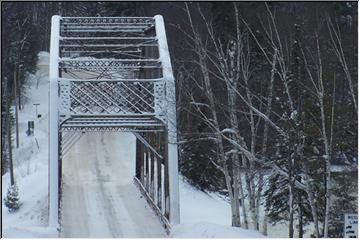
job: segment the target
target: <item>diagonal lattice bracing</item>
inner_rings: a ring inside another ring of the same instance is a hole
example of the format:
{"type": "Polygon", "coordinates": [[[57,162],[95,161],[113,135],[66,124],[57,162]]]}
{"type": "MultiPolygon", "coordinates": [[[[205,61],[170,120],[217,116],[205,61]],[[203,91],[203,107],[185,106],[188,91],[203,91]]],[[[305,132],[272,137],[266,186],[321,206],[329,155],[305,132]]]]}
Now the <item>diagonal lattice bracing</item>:
{"type": "Polygon", "coordinates": [[[111,69],[130,69],[143,68],[141,69],[148,68],[161,68],[161,64],[159,61],[152,59],[68,59],[62,58],[59,62],[60,68],[67,69],[81,69],[85,70],[90,69],[100,69],[104,68],[111,69]]]}
{"type": "Polygon", "coordinates": [[[160,114],[161,109],[154,109],[160,104],[158,103],[155,107],[155,101],[161,101],[165,98],[164,91],[160,89],[163,84],[152,81],[108,81],[66,81],[64,79],[60,85],[60,101],[63,114],[77,115],[90,114],[112,115],[141,114],[147,115],[150,114],[160,114]]]}

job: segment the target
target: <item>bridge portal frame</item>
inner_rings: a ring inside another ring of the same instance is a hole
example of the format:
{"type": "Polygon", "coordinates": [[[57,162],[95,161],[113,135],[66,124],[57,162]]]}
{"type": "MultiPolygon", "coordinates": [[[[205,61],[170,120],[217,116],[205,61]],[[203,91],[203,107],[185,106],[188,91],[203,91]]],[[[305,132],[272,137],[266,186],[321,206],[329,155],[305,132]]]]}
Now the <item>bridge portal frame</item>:
{"type": "MultiPolygon", "coordinates": [[[[154,18],[155,24],[156,38],[158,46],[158,60],[161,64],[162,68],[162,75],[161,79],[165,84],[165,98],[162,106],[164,107],[164,115],[161,120],[164,124],[162,128],[166,140],[166,144],[164,153],[165,163],[165,170],[169,176],[167,180],[169,187],[169,195],[165,203],[168,207],[168,213],[161,217],[171,225],[180,223],[179,191],[178,174],[178,162],[176,114],[175,80],[173,76],[165,29],[163,17],[157,14],[154,18]]],[[[61,60],[60,53],[60,41],[64,39],[60,35],[60,23],[63,17],[56,15],[52,17],[50,51],[49,78],[50,82],[49,99],[49,180],[49,227],[59,228],[59,199],[61,171],[61,134],[62,124],[66,121],[61,121],[60,116],[60,80],[62,79],[60,67],[61,60]]],[[[143,129],[135,129],[113,126],[110,130],[135,132],[137,139],[137,146],[140,142],[150,144],[147,149],[152,149],[151,142],[146,137],[148,133],[143,129]]],[[[154,204],[146,187],[142,185],[138,178],[134,178],[136,183],[149,202],[154,204]]],[[[101,127],[89,128],[88,131],[98,131],[101,127]]],[[[73,31],[79,31],[76,27],[72,27],[73,31]]],[[[149,158],[150,162],[157,158],[149,158]]],[[[140,148],[137,148],[137,152],[141,152],[140,148]]],[[[93,18],[97,20],[103,18],[93,18]]],[[[161,214],[161,210],[156,213],[161,214]]]]}

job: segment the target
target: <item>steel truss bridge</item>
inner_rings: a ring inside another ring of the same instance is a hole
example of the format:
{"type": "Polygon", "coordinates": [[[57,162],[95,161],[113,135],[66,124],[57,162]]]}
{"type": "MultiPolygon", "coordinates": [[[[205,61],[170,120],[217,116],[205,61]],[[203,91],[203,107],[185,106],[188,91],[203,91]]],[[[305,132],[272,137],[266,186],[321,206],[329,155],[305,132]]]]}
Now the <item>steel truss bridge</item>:
{"type": "Polygon", "coordinates": [[[49,216],[50,226],[59,227],[59,213],[61,190],[61,158],[82,133],[92,131],[126,131],[133,132],[137,138],[136,151],[136,172],[134,181],[148,202],[167,228],[179,222],[178,158],[177,148],[175,86],[167,43],[163,17],[159,15],[152,17],[69,17],[53,16],[52,20],[50,54],[50,114],[49,129],[50,133],[49,146],[49,216]]]}

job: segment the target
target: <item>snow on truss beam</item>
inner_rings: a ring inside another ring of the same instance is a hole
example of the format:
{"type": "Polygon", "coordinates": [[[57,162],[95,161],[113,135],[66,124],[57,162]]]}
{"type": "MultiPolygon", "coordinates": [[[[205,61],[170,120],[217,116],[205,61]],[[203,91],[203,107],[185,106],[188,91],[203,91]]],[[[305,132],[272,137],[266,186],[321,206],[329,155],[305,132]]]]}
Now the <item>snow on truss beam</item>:
{"type": "Polygon", "coordinates": [[[73,69],[81,69],[104,68],[110,68],[115,70],[117,69],[146,68],[161,68],[161,65],[159,61],[151,59],[138,59],[138,61],[135,60],[137,59],[118,59],[102,61],[100,60],[94,60],[88,59],[90,60],[65,59],[67,60],[62,59],[61,58],[59,62],[60,68],[73,69]]]}
{"type": "Polygon", "coordinates": [[[63,132],[72,131],[91,132],[131,132],[136,133],[140,132],[142,133],[153,132],[164,132],[163,128],[156,127],[152,128],[146,127],[135,127],[137,128],[131,127],[123,127],[117,126],[113,127],[107,126],[93,126],[83,127],[85,126],[77,127],[71,127],[63,126],[60,131],[63,132]]]}
{"type": "Polygon", "coordinates": [[[149,25],[110,25],[86,25],[72,26],[68,26],[64,25],[66,26],[61,26],[61,29],[65,31],[70,30],[78,30],[76,29],[83,30],[87,30],[100,29],[104,30],[109,29],[119,30],[126,29],[136,29],[134,30],[143,29],[149,27],[149,25]]]}
{"type": "Polygon", "coordinates": [[[107,33],[141,33],[143,32],[143,28],[136,29],[134,28],[123,28],[121,29],[113,29],[115,30],[109,29],[92,29],[90,30],[76,29],[62,30],[66,33],[100,33],[98,32],[107,33]]]}
{"type": "Polygon", "coordinates": [[[76,79],[64,78],[60,78],[60,81],[64,81],[79,82],[160,82],[164,79],[160,78],[146,79],[122,79],[118,78],[108,79],[104,78],[94,79],[76,79]]]}
{"type": "Polygon", "coordinates": [[[130,23],[134,22],[135,23],[152,23],[154,22],[154,18],[150,17],[62,17],[63,22],[69,23],[67,22],[84,23],[120,23],[118,22],[125,23],[130,23]]]}
{"type": "Polygon", "coordinates": [[[120,26],[139,26],[137,25],[145,26],[150,26],[154,24],[150,22],[130,22],[132,23],[124,22],[118,22],[98,23],[88,23],[90,22],[76,23],[72,22],[72,23],[67,22],[63,22],[61,26],[109,26],[113,25],[120,26]]]}
{"type": "MultiPolygon", "coordinates": [[[[69,51],[63,50],[62,53],[113,53],[126,54],[137,53],[141,53],[141,51],[139,50],[123,50],[125,51],[117,50],[107,51],[93,50],[73,50],[69,51]]],[[[136,55],[135,55],[133,56],[140,57],[136,55]]]]}
{"type": "Polygon", "coordinates": [[[58,133],[59,129],[58,120],[58,85],[59,69],[58,65],[59,53],[60,24],[61,17],[56,15],[52,17],[51,33],[50,46],[50,60],[49,67],[50,89],[50,99],[49,110],[50,114],[49,123],[49,227],[59,228],[58,218],[59,204],[59,188],[58,181],[59,177],[58,166],[59,155],[58,148],[58,133]]]}
{"type": "Polygon", "coordinates": [[[61,44],[60,47],[65,48],[75,47],[88,48],[108,48],[113,47],[117,48],[122,47],[126,48],[133,47],[155,47],[159,46],[157,44],[145,43],[140,43],[136,44],[61,44]]]}
{"type": "Polygon", "coordinates": [[[163,79],[164,78],[166,86],[166,113],[167,121],[168,143],[168,157],[169,182],[170,188],[170,224],[180,224],[179,188],[178,171],[178,160],[177,137],[176,114],[176,106],[175,85],[175,81],[173,75],[166,34],[164,22],[162,15],[155,15],[155,21],[156,37],[158,38],[159,50],[159,59],[162,64],[163,79]]]}
{"type": "Polygon", "coordinates": [[[62,62],[100,62],[138,62],[159,62],[159,60],[157,59],[104,59],[96,58],[98,59],[86,58],[76,58],[78,59],[64,57],[63,58],[59,58],[59,61],[62,62]]]}
{"type": "Polygon", "coordinates": [[[154,37],[62,37],[61,40],[158,40],[154,37]]]}

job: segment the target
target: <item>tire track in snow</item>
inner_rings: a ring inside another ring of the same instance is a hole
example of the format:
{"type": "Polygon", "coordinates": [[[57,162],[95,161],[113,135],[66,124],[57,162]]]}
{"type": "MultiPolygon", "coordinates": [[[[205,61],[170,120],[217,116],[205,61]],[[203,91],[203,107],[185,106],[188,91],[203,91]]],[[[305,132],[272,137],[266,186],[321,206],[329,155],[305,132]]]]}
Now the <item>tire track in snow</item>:
{"type": "MultiPolygon", "coordinates": [[[[62,230],[66,230],[60,233],[61,237],[68,237],[73,235],[73,229],[82,229],[81,236],[89,236],[89,229],[88,225],[86,221],[81,221],[82,217],[80,214],[86,212],[86,208],[87,204],[83,187],[77,185],[81,180],[80,175],[74,173],[73,169],[79,169],[80,165],[78,161],[73,161],[74,168],[64,168],[63,181],[63,186],[62,199],[67,198],[67,202],[62,200],[61,219],[61,224],[62,230]],[[76,209],[78,210],[73,212],[74,216],[73,217],[79,220],[73,222],[67,221],[67,217],[63,210],[64,209],[76,209]],[[76,195],[70,194],[75,191],[78,193],[76,195]],[[72,224],[72,226],[68,225],[72,224]]],[[[74,159],[77,159],[77,146],[74,146],[74,151],[70,153],[74,159]]],[[[77,237],[79,235],[75,233],[77,237]]]]}
{"type": "MultiPolygon", "coordinates": [[[[101,142],[100,147],[102,147],[103,151],[97,149],[96,154],[97,152],[97,157],[95,163],[95,165],[96,175],[99,180],[99,187],[100,195],[98,195],[100,198],[100,203],[102,204],[102,208],[106,211],[105,217],[106,217],[107,224],[111,233],[113,237],[122,237],[123,235],[121,231],[120,232],[121,226],[120,222],[117,218],[117,215],[114,206],[113,201],[111,201],[111,195],[107,193],[105,184],[104,183],[109,176],[110,175],[104,175],[100,169],[100,162],[104,159],[107,164],[105,165],[109,165],[110,162],[109,157],[109,153],[104,142],[104,136],[105,135],[101,134],[101,142]],[[98,153],[102,153],[105,155],[103,156],[98,156],[98,153]],[[105,176],[105,180],[103,179],[105,176]]],[[[98,145],[95,146],[98,147],[98,145]]]]}

